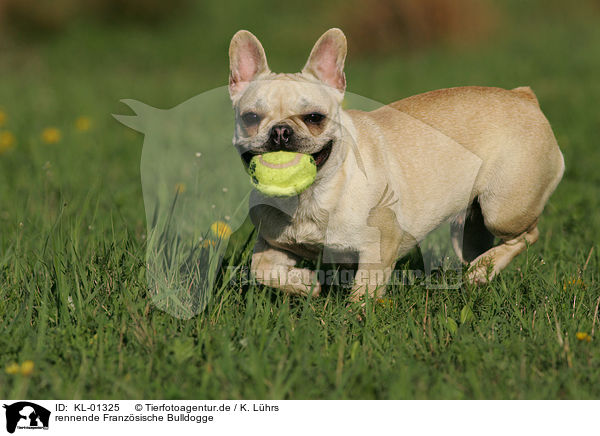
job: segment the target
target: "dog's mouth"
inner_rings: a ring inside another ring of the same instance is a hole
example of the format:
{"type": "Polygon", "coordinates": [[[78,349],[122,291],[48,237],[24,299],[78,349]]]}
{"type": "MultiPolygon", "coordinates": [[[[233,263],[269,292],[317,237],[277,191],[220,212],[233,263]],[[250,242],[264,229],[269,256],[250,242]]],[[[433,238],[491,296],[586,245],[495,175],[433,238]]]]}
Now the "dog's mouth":
{"type": "Polygon", "coordinates": [[[333,140],[330,140],[321,150],[315,153],[311,154],[314,160],[318,170],[319,170],[328,159],[331,153],[332,148],[333,144],[333,140]]]}
{"type": "MultiPolygon", "coordinates": [[[[333,140],[330,140],[320,151],[310,154],[313,158],[318,169],[320,169],[328,159],[331,153],[333,145],[333,140]]],[[[245,152],[241,156],[242,160],[246,168],[248,168],[251,160],[254,156],[259,155],[263,153],[250,150],[245,152]]]]}
{"type": "Polygon", "coordinates": [[[252,151],[246,151],[248,152],[244,152],[241,156],[243,162],[246,169],[249,167],[251,159],[256,155],[262,154],[260,153],[255,153],[252,151]]]}

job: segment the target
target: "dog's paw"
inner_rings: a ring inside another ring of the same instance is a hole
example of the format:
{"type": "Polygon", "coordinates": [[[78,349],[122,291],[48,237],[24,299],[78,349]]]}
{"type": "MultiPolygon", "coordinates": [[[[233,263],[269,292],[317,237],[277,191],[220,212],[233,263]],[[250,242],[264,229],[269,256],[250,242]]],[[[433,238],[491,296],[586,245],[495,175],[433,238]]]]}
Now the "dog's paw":
{"type": "Polygon", "coordinates": [[[350,316],[355,316],[357,321],[360,323],[364,322],[366,315],[366,302],[360,302],[360,300],[351,300],[346,306],[347,311],[350,316]]]}
{"type": "Polygon", "coordinates": [[[483,285],[489,283],[493,277],[493,270],[490,269],[488,265],[480,263],[474,265],[469,268],[466,274],[465,278],[467,282],[476,285],[483,285]]]}
{"type": "Polygon", "coordinates": [[[285,288],[286,291],[304,296],[316,297],[320,295],[322,288],[320,283],[317,279],[317,276],[315,272],[307,269],[292,268],[288,273],[285,288]]]}

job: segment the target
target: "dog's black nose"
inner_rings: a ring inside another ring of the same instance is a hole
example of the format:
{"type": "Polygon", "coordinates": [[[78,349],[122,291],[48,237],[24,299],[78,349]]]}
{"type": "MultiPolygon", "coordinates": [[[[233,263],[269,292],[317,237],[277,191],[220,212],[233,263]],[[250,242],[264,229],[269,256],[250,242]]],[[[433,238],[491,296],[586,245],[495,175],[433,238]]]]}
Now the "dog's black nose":
{"type": "Polygon", "coordinates": [[[272,143],[278,146],[285,146],[289,143],[291,138],[293,135],[293,131],[291,127],[285,124],[279,124],[274,126],[273,126],[270,132],[270,139],[272,143]]]}

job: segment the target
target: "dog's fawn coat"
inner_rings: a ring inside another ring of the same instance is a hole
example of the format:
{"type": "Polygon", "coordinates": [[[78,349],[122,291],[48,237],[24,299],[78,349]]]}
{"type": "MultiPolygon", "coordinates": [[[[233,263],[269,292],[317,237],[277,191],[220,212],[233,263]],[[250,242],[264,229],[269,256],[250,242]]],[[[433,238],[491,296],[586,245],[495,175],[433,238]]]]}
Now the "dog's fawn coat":
{"type": "Polygon", "coordinates": [[[230,91],[238,119],[234,141],[241,153],[261,153],[274,150],[269,134],[275,126],[285,125],[293,135],[285,149],[316,155],[325,162],[319,167],[316,182],[297,198],[277,200],[263,199],[255,192],[251,216],[260,233],[252,259],[252,270],[259,281],[292,293],[317,295],[321,289],[313,271],[295,266],[301,257],[317,258],[324,251],[358,254],[358,268],[351,297],[358,299],[367,291],[372,295],[383,293],[396,260],[443,222],[453,218],[452,237],[456,254],[469,266],[468,279],[483,283],[498,273],[515,257],[538,239],[537,221],[548,199],[563,175],[564,162],[551,128],[530,88],[522,87],[511,90],[482,87],[464,87],[438,90],[404,99],[371,112],[341,109],[345,85],[343,67],[346,51],[346,39],[339,29],[331,29],[319,38],[303,71],[295,75],[270,73],[262,47],[252,34],[242,30],[234,36],[230,50],[231,70],[230,91]],[[313,123],[307,114],[325,115],[322,123],[313,123]],[[256,116],[257,123],[246,122],[249,113],[256,116]],[[492,247],[495,236],[501,243],[492,247]]]}

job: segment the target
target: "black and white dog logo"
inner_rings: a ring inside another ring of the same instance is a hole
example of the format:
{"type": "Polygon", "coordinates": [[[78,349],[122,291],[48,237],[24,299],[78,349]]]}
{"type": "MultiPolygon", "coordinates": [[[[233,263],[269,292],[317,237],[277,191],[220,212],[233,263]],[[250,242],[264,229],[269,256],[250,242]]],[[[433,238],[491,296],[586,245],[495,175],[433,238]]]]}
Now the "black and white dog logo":
{"type": "Polygon", "coordinates": [[[17,428],[22,429],[48,429],[50,416],[51,412],[43,407],[31,402],[22,401],[7,405],[2,405],[6,410],[6,428],[9,433],[14,433],[17,428]]]}

